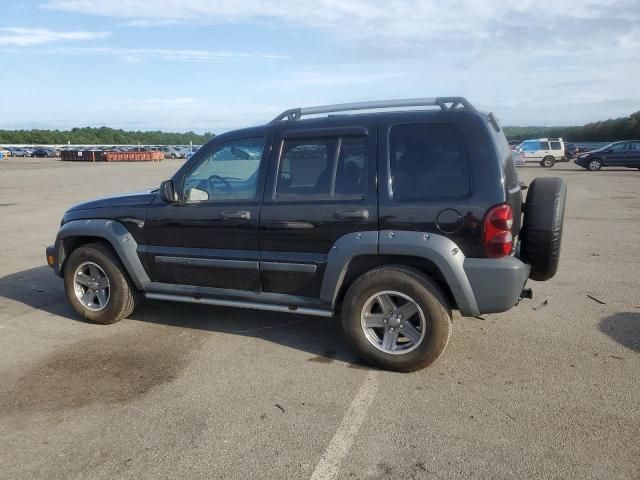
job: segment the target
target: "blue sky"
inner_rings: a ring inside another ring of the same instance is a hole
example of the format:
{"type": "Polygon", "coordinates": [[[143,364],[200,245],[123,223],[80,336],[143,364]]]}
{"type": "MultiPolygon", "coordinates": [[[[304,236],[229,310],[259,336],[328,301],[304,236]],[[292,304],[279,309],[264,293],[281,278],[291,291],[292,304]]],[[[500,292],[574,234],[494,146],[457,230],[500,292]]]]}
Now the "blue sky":
{"type": "Polygon", "coordinates": [[[115,128],[211,131],[218,133],[232,128],[262,123],[289,107],[362,100],[463,94],[481,109],[494,111],[504,125],[567,125],[626,115],[640,108],[640,0],[573,1],[569,0],[449,0],[313,0],[0,0],[0,128],[63,128],[107,125],[115,128]]]}

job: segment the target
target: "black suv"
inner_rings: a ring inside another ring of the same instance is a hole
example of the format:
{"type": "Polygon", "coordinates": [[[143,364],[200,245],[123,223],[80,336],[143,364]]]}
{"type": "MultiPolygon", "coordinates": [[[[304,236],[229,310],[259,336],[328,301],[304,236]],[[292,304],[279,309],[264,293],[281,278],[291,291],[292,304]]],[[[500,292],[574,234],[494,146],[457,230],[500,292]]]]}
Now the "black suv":
{"type": "Polygon", "coordinates": [[[408,372],[433,363],[444,350],[451,334],[451,309],[457,309],[464,317],[509,310],[531,291],[524,288],[527,279],[546,280],[555,274],[558,264],[566,188],[559,178],[536,179],[529,187],[524,215],[521,191],[509,146],[494,116],[478,112],[464,98],[454,97],[346,104],[288,110],[266,125],[231,132],[215,137],[156,190],[92,201],[66,211],[54,245],[46,249],[48,263],[64,281],[67,296],[74,309],[88,321],[111,324],[131,314],[140,295],[152,299],[239,307],[331,317],[339,311],[347,341],[363,359],[384,368],[408,372]],[[378,112],[353,114],[364,109],[378,112]],[[428,107],[418,111],[404,107],[428,107]]]}

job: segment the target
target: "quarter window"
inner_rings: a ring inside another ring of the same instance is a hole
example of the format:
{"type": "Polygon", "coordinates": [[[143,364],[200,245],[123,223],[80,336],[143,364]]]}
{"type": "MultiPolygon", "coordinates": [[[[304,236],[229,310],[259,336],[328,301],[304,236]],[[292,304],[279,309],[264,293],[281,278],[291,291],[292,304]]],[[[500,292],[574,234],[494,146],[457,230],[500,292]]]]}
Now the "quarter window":
{"type": "Polygon", "coordinates": [[[330,199],[337,197],[347,197],[364,198],[366,181],[365,177],[367,158],[365,137],[335,137],[316,139],[285,139],[282,149],[276,188],[276,198],[289,200],[330,199]]]}
{"type": "Polygon", "coordinates": [[[451,124],[406,124],[392,127],[390,134],[390,168],[393,198],[397,200],[428,200],[462,198],[469,194],[471,188],[469,166],[465,149],[460,132],[451,124]]]}
{"type": "Polygon", "coordinates": [[[561,143],[557,141],[552,141],[550,142],[551,150],[562,150],[561,143]]]}

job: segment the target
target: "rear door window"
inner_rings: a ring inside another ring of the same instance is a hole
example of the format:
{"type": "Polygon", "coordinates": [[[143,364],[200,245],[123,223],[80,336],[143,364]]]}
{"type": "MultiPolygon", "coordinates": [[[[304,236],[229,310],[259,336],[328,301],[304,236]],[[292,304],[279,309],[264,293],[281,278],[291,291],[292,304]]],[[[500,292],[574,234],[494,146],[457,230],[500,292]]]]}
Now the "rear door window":
{"type": "Polygon", "coordinates": [[[335,198],[364,198],[366,183],[366,137],[333,137],[329,138],[297,139],[284,139],[278,172],[275,198],[283,200],[329,200],[335,198]]]}
{"type": "Polygon", "coordinates": [[[396,125],[392,127],[390,133],[390,168],[392,196],[396,201],[411,200],[429,200],[462,198],[468,195],[471,189],[470,172],[467,155],[460,132],[455,126],[448,124],[421,124],[396,125]]]}

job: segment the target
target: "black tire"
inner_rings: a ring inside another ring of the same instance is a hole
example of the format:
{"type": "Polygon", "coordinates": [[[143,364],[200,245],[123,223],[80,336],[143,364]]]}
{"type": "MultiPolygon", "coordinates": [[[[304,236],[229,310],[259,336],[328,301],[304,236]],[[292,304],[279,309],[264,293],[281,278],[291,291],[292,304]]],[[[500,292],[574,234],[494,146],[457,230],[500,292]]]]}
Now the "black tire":
{"type": "Polygon", "coordinates": [[[559,262],[567,189],[565,182],[560,178],[537,178],[529,186],[524,209],[523,225],[520,234],[521,243],[520,258],[531,266],[530,278],[539,281],[547,280],[553,277],[557,271],[559,262]]]}
{"type": "Polygon", "coordinates": [[[589,159],[589,160],[587,164],[587,170],[592,171],[598,171],[602,169],[603,164],[601,160],[597,158],[589,159]]]}
{"type": "Polygon", "coordinates": [[[73,251],[65,263],[64,272],[64,284],[67,297],[76,312],[85,319],[93,323],[102,324],[113,324],[129,316],[135,308],[137,301],[137,290],[118,258],[109,245],[102,243],[91,243],[79,247],[73,251]],[[99,266],[105,273],[109,281],[110,288],[109,297],[105,307],[99,311],[94,311],[87,308],[82,304],[76,295],[74,284],[74,278],[76,269],[85,262],[92,262],[99,266]]]}
{"type": "Polygon", "coordinates": [[[548,157],[544,157],[540,164],[542,167],[546,168],[550,168],[554,166],[555,162],[555,158],[551,156],[546,156],[548,157]]]}
{"type": "Polygon", "coordinates": [[[403,372],[409,372],[423,368],[433,363],[443,352],[447,345],[452,331],[450,306],[447,298],[437,284],[418,270],[398,265],[391,265],[374,269],[362,275],[351,285],[346,294],[342,306],[342,327],[348,343],[355,352],[366,362],[384,369],[403,372]],[[375,346],[368,340],[361,322],[361,317],[366,302],[377,293],[391,290],[402,293],[414,300],[424,314],[426,326],[424,335],[413,350],[400,354],[386,353],[375,346]]]}

